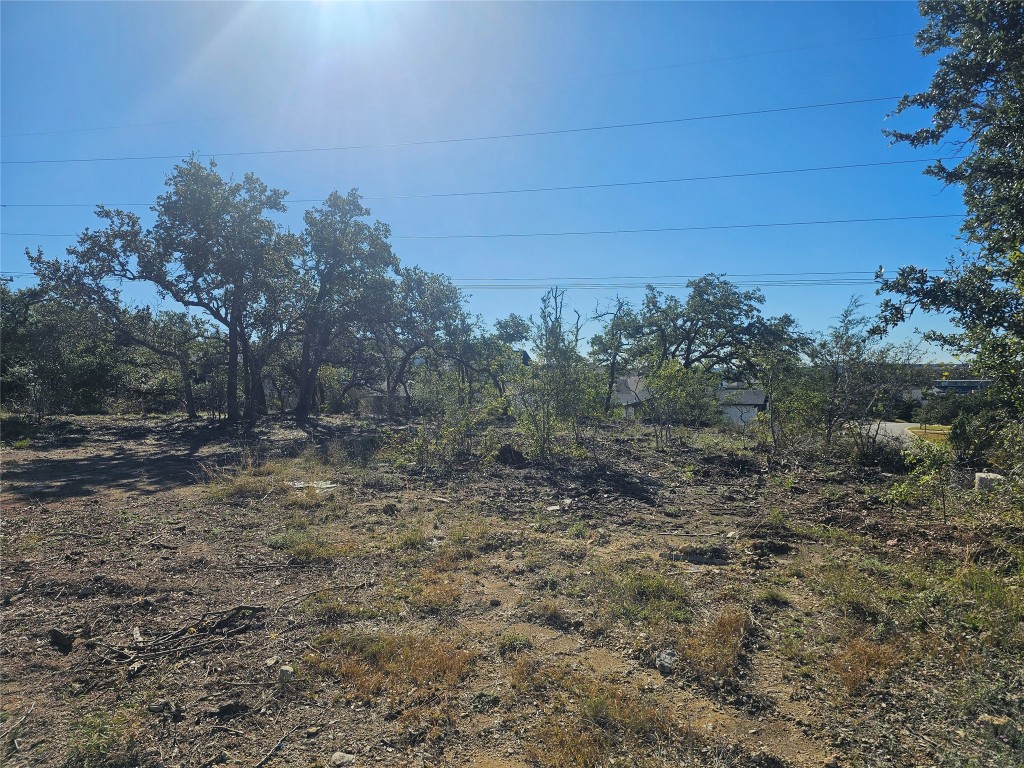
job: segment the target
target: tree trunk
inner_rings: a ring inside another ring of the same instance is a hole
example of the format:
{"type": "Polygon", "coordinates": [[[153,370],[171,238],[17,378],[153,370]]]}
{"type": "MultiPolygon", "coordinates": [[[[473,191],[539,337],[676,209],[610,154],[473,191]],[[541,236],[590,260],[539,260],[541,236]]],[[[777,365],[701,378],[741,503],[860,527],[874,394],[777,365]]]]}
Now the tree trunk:
{"type": "Polygon", "coordinates": [[[314,396],[314,392],[319,366],[313,359],[311,339],[306,335],[303,339],[302,351],[298,376],[298,398],[293,414],[300,423],[306,421],[312,409],[314,396]]]}
{"type": "Polygon", "coordinates": [[[268,411],[265,389],[263,383],[263,361],[256,356],[250,356],[249,367],[249,394],[246,406],[250,418],[267,415],[268,411]]]}
{"type": "Polygon", "coordinates": [[[609,376],[604,408],[605,413],[609,413],[611,409],[612,398],[613,396],[615,384],[617,368],[617,355],[613,355],[609,367],[609,376]]]}
{"type": "Polygon", "coordinates": [[[237,302],[233,301],[228,326],[228,344],[229,348],[228,359],[226,402],[228,421],[238,421],[240,417],[238,394],[239,322],[240,309],[237,302]]]}
{"type": "Polygon", "coordinates": [[[197,413],[195,403],[194,392],[190,366],[187,359],[178,359],[182,384],[182,389],[183,401],[188,417],[192,419],[197,418],[197,413]]]}

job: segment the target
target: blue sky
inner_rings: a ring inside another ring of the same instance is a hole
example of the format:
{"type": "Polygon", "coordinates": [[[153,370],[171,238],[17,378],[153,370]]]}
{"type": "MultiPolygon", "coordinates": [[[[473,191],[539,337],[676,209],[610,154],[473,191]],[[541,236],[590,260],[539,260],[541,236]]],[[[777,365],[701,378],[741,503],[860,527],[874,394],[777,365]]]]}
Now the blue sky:
{"type": "MultiPolygon", "coordinates": [[[[671,228],[963,214],[959,192],[921,175],[925,163],[580,190],[428,198],[403,196],[676,179],[927,158],[932,154],[889,145],[882,128],[917,125],[925,115],[886,120],[894,101],[530,137],[418,145],[413,142],[656,121],[893,96],[926,88],[935,66],[912,45],[921,21],[912,3],[46,3],[2,3],[2,232],[2,245],[3,271],[25,271],[25,246],[58,256],[75,238],[40,235],[73,234],[94,223],[92,204],[127,204],[151,221],[146,205],[160,193],[173,159],[23,164],[17,161],[213,153],[225,176],[252,172],[299,200],[321,200],[334,189],[359,188],[376,217],[390,224],[402,262],[449,274],[467,288],[470,309],[490,320],[511,312],[534,313],[545,284],[569,285],[571,302],[584,313],[617,294],[639,301],[646,277],[672,284],[708,272],[725,272],[744,284],[784,279],[755,273],[866,272],[913,263],[940,269],[957,247],[958,217],[863,223],[545,237],[419,239],[423,236],[671,228]],[[370,144],[377,148],[242,156],[225,153],[370,144]],[[467,286],[524,278],[531,288],[500,291],[467,286]],[[637,287],[570,288],[574,280],[592,283],[636,283],[637,287]]],[[[855,292],[876,305],[872,285],[764,286],[766,313],[792,313],[807,330],[827,326],[855,292]]],[[[298,230],[307,203],[296,202],[279,221],[298,230]]],[[[152,295],[136,288],[135,301],[153,301],[152,295]]]]}

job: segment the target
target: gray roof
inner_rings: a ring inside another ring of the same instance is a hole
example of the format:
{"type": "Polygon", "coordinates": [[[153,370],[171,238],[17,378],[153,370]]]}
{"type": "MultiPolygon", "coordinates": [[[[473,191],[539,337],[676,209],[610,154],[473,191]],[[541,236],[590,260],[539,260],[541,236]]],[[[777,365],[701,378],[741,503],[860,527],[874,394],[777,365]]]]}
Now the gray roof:
{"type": "Polygon", "coordinates": [[[766,402],[766,395],[763,391],[755,389],[725,388],[721,388],[716,391],[719,401],[722,405],[749,406],[763,406],[766,402]]]}

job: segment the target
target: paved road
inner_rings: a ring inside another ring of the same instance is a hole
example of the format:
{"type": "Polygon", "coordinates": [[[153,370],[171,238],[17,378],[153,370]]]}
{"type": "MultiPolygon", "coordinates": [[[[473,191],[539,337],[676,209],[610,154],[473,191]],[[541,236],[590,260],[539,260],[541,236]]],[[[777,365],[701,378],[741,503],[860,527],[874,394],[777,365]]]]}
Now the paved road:
{"type": "Polygon", "coordinates": [[[888,436],[903,442],[909,442],[912,436],[909,430],[912,427],[916,427],[921,426],[916,423],[912,423],[881,421],[879,434],[888,436]]]}

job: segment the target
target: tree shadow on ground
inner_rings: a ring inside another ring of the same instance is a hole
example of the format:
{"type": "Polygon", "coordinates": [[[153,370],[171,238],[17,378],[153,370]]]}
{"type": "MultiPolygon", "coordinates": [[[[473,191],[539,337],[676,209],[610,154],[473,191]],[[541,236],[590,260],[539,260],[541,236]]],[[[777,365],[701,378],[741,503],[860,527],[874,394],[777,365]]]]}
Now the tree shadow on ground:
{"type": "Polygon", "coordinates": [[[202,477],[203,464],[222,464],[238,454],[239,447],[228,439],[230,435],[222,424],[179,420],[125,425],[109,420],[59,433],[48,432],[46,443],[33,447],[31,455],[14,462],[8,461],[4,469],[4,492],[10,498],[21,500],[38,499],[65,499],[91,496],[111,491],[149,495],[195,482],[202,477]],[[222,443],[214,450],[204,450],[216,443],[222,443]]]}

